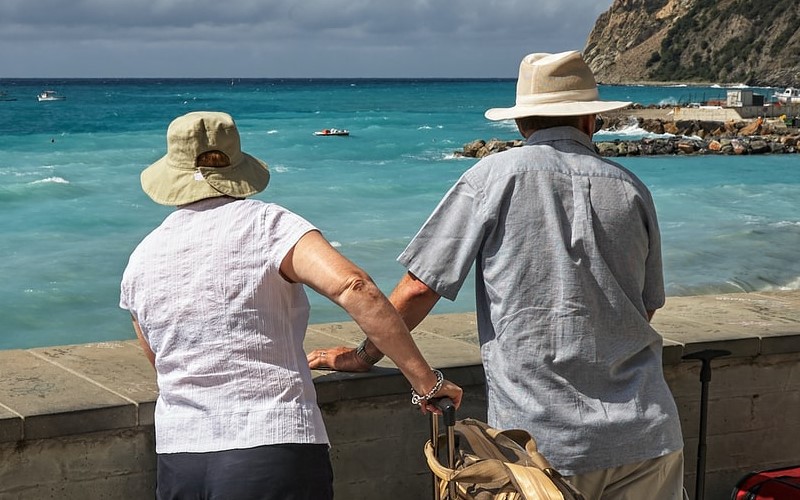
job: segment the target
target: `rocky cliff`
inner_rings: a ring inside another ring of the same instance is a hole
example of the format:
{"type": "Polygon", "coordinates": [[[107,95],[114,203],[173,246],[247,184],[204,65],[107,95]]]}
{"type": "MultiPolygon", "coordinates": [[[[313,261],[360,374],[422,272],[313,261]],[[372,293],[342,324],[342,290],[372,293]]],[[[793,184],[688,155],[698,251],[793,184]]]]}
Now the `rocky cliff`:
{"type": "Polygon", "coordinates": [[[615,0],[610,9],[599,17],[587,41],[584,54],[598,81],[607,84],[628,83],[684,82],[780,86],[800,86],[800,3],[796,0],[615,0]]]}

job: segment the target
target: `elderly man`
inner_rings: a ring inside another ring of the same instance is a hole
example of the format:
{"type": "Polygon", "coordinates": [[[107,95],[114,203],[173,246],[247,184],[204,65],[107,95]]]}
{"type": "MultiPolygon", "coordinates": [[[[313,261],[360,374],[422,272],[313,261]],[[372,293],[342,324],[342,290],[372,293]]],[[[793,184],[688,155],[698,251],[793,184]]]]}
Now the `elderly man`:
{"type": "MultiPolygon", "coordinates": [[[[646,186],[630,171],[597,155],[591,141],[597,114],[624,107],[630,103],[600,101],[594,76],[577,51],[554,54],[530,54],[521,61],[515,107],[487,110],[489,120],[514,119],[525,140],[524,146],[486,157],[460,177],[398,259],[408,270],[389,298],[411,329],[430,312],[441,295],[453,301],[475,263],[478,329],[487,388],[489,425],[499,428],[525,428],[536,438],[543,453],[588,499],[680,500],[683,488],[683,443],[676,405],[662,373],[662,338],[649,324],[654,312],[665,304],[660,236],[654,203],[646,186]]],[[[356,351],[340,349],[334,368],[364,370],[382,354],[367,340],[356,351]]]]}

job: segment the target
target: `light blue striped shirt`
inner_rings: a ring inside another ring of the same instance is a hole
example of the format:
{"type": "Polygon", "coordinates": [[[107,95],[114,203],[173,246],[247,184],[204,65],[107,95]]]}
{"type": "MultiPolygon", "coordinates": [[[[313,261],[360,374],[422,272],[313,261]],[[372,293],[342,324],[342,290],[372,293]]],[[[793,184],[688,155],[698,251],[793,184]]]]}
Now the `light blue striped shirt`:
{"type": "Polygon", "coordinates": [[[662,373],[662,338],[649,324],[646,312],[664,306],[660,235],[654,205],[647,187],[630,171],[597,155],[588,136],[569,126],[538,131],[528,139],[525,146],[485,157],[459,179],[397,260],[439,294],[453,301],[475,262],[478,327],[489,401],[489,424],[500,429],[525,428],[536,438],[544,454],[562,474],[570,475],[623,465],[661,456],[683,448],[677,408],[662,373]]]}

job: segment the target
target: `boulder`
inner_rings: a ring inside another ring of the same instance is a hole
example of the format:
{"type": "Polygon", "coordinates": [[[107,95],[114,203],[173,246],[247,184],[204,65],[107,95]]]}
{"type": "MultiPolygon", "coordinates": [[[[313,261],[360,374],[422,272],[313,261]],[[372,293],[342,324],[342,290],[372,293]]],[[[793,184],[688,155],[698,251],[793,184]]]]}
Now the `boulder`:
{"type": "Polygon", "coordinates": [[[598,152],[601,156],[608,157],[612,157],[617,155],[617,145],[611,142],[603,142],[601,143],[597,143],[596,146],[598,152]]]}
{"type": "Polygon", "coordinates": [[[764,140],[755,140],[750,143],[750,154],[762,154],[771,152],[771,148],[769,144],[764,140]]]}
{"type": "Polygon", "coordinates": [[[496,139],[492,139],[487,142],[485,146],[488,151],[492,153],[500,152],[505,150],[509,148],[513,143],[513,141],[503,141],[496,139]]]}
{"type": "Polygon", "coordinates": [[[665,134],[664,123],[661,119],[646,119],[642,121],[640,127],[649,132],[656,134],[665,134]]]}
{"type": "Polygon", "coordinates": [[[687,154],[694,154],[698,148],[694,141],[679,141],[677,145],[677,149],[682,153],[687,154]]]}
{"type": "Polygon", "coordinates": [[[739,130],[738,134],[742,136],[750,136],[759,135],[760,131],[763,121],[763,119],[759,117],[759,118],[749,124],[745,126],[739,130]]]}
{"type": "Polygon", "coordinates": [[[677,135],[681,135],[686,136],[695,135],[698,129],[696,120],[679,120],[674,123],[678,131],[677,135]]]}
{"type": "Polygon", "coordinates": [[[700,129],[704,131],[708,134],[715,135],[720,135],[715,132],[724,128],[724,123],[720,121],[702,120],[699,123],[700,129]]]}
{"type": "Polygon", "coordinates": [[[668,122],[664,124],[663,129],[664,129],[664,133],[675,135],[679,135],[679,130],[675,123],[676,122],[668,122]]]}
{"type": "Polygon", "coordinates": [[[782,154],[786,152],[786,148],[784,144],[780,142],[773,142],[769,145],[770,149],[770,152],[774,154],[782,154]]]}

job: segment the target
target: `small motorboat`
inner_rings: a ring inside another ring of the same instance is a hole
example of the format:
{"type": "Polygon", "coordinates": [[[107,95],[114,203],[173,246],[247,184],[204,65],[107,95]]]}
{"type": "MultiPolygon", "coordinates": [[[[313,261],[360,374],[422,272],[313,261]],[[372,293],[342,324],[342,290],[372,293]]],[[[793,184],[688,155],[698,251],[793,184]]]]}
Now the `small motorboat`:
{"type": "Polygon", "coordinates": [[[58,101],[65,100],[66,96],[61,95],[57,92],[52,90],[43,90],[37,97],[38,101],[58,101]]]}
{"type": "Polygon", "coordinates": [[[15,101],[18,99],[17,98],[9,96],[6,91],[0,91],[0,101],[15,101]]]}
{"type": "Polygon", "coordinates": [[[318,131],[314,132],[314,135],[319,136],[349,136],[349,131],[345,129],[329,128],[331,129],[325,129],[318,131]]]}
{"type": "Polygon", "coordinates": [[[787,87],[782,93],[776,93],[775,96],[781,104],[800,104],[800,88],[787,87]]]}

